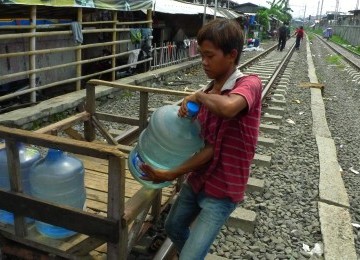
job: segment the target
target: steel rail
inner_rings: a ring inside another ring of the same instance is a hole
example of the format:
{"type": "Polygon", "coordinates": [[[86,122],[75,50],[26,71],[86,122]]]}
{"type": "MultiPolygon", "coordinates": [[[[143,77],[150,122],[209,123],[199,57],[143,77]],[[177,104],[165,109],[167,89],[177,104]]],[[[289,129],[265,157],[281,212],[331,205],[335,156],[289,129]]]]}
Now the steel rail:
{"type": "MultiPolygon", "coordinates": [[[[315,34],[318,39],[333,51],[337,54],[339,55],[347,62],[352,66],[358,70],[360,70],[360,64],[358,61],[357,63],[353,60],[351,58],[347,57],[337,49],[332,46],[326,41],[319,36],[320,35],[315,34]]],[[[360,55],[334,42],[331,43],[336,45],[336,46],[349,53],[352,55],[355,55],[359,57],[358,59],[360,59],[360,55]]]]}
{"type": "MultiPolygon", "coordinates": [[[[294,43],[288,52],[277,67],[275,71],[272,75],[269,81],[265,86],[262,91],[262,102],[268,94],[270,90],[279,76],[286,66],[292,55],[295,49],[295,45],[294,43]]],[[[153,258],[153,260],[163,260],[172,259],[176,254],[176,250],[174,245],[169,238],[166,238],[164,242],[153,258]]],[[[248,60],[244,63],[239,66],[238,65],[238,69],[244,69],[250,66],[255,63],[260,59],[265,57],[277,48],[277,44],[276,44],[260,54],[248,60]]]]}

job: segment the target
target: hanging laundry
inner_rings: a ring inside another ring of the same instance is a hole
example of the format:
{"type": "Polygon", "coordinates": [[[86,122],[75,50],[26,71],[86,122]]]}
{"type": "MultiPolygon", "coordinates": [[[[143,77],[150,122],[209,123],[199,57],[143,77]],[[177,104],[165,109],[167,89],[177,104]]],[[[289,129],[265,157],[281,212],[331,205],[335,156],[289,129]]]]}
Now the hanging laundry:
{"type": "Polygon", "coordinates": [[[133,44],[140,43],[141,41],[142,36],[141,31],[140,29],[136,28],[134,29],[130,29],[130,37],[131,41],[133,44]]]}
{"type": "Polygon", "coordinates": [[[83,37],[81,25],[77,22],[72,22],[71,24],[72,34],[73,32],[73,37],[75,44],[82,44],[83,42],[83,37]]]}
{"type": "Polygon", "coordinates": [[[152,39],[152,29],[150,28],[141,28],[142,39],[146,40],[148,39],[152,39]]]}

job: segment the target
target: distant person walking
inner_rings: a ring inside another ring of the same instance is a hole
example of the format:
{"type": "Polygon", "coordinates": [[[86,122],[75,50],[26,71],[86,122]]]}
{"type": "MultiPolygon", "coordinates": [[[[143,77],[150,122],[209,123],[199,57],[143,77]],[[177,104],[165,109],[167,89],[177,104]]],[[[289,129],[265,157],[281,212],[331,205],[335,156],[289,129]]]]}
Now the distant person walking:
{"type": "Polygon", "coordinates": [[[303,26],[299,26],[301,27],[297,28],[296,33],[295,31],[296,36],[296,40],[295,47],[296,50],[299,50],[301,40],[303,39],[304,33],[303,26]]]}
{"type": "Polygon", "coordinates": [[[278,45],[277,50],[282,51],[285,47],[287,39],[288,30],[287,25],[287,23],[285,23],[279,28],[278,41],[278,45]]]}

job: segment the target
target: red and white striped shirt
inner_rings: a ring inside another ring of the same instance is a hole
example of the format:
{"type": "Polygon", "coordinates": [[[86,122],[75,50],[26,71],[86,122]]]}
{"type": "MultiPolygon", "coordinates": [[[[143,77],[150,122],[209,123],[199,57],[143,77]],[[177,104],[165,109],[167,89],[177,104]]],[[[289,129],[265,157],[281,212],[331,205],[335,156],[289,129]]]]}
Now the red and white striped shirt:
{"type": "MultiPolygon", "coordinates": [[[[247,102],[247,108],[236,116],[229,119],[219,117],[213,114],[204,106],[202,106],[197,117],[201,125],[201,133],[204,140],[214,146],[214,157],[207,166],[200,170],[190,173],[187,178],[187,182],[192,186],[194,192],[200,192],[203,188],[207,195],[220,199],[224,198],[228,198],[235,202],[241,202],[244,198],[244,194],[250,173],[250,166],[255,153],[259,130],[261,111],[261,95],[262,87],[261,80],[255,75],[244,76],[237,70],[227,81],[224,85],[221,91],[221,95],[236,94],[243,96],[247,102]]],[[[211,82],[205,92],[207,92],[212,86],[211,82]]]]}

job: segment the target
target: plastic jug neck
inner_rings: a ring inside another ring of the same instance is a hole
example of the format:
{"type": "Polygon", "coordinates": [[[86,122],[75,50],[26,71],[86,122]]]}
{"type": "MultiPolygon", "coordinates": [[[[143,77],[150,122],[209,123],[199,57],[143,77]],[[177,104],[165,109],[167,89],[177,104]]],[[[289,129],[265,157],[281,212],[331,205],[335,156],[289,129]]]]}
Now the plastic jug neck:
{"type": "Polygon", "coordinates": [[[49,149],[47,154],[46,157],[47,160],[53,161],[57,160],[63,156],[63,151],[55,149],[49,149]]]}
{"type": "Polygon", "coordinates": [[[190,101],[188,101],[186,105],[187,107],[188,114],[187,115],[188,118],[192,118],[192,117],[196,116],[200,109],[200,105],[194,102],[190,101]]]}

